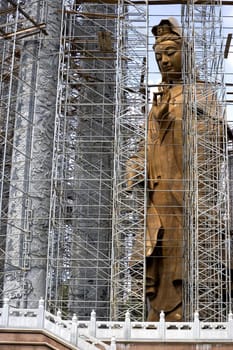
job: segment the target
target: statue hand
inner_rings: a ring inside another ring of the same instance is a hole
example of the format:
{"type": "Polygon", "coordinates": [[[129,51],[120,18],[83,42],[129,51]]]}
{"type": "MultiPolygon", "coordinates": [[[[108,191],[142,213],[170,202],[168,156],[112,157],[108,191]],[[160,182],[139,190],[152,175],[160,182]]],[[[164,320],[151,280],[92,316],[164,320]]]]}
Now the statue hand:
{"type": "Polygon", "coordinates": [[[159,100],[158,100],[157,96],[158,94],[156,94],[154,95],[153,106],[152,108],[154,116],[157,121],[161,121],[161,120],[165,119],[169,112],[169,104],[171,96],[170,91],[167,89],[160,93],[159,94],[161,96],[159,100]]]}

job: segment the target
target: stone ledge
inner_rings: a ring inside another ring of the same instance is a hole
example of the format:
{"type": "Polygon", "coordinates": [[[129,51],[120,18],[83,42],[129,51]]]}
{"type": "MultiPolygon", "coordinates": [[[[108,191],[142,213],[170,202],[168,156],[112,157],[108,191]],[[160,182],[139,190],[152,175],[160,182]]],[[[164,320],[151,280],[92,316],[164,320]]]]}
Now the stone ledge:
{"type": "Polygon", "coordinates": [[[25,349],[46,350],[78,350],[78,348],[71,345],[63,341],[50,333],[43,330],[21,329],[11,329],[0,329],[0,349],[6,349],[7,345],[7,350],[16,349],[18,350],[25,349]]]}

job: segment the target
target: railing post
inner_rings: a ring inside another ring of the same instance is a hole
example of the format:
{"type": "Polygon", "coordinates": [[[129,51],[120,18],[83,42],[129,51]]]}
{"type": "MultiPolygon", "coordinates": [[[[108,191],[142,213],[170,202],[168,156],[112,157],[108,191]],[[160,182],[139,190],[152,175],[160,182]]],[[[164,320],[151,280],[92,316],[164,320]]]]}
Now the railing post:
{"type": "Polygon", "coordinates": [[[160,313],[159,328],[159,336],[163,341],[166,337],[166,327],[165,318],[165,314],[162,310],[160,313]]]}
{"type": "Polygon", "coordinates": [[[78,326],[77,322],[78,320],[76,314],[74,314],[72,318],[71,331],[70,340],[72,344],[77,345],[78,345],[78,326]]]}
{"type": "Polygon", "coordinates": [[[43,328],[44,326],[44,318],[45,314],[44,301],[42,297],[39,301],[38,313],[37,318],[37,324],[38,328],[43,328]]]}
{"type": "Polygon", "coordinates": [[[116,342],[115,337],[112,337],[111,339],[110,350],[116,350],[116,342]]]}
{"type": "Polygon", "coordinates": [[[89,326],[89,335],[93,337],[96,337],[96,314],[94,310],[92,310],[91,315],[89,326]]]}
{"type": "Polygon", "coordinates": [[[125,315],[124,330],[124,338],[126,339],[130,339],[131,337],[131,325],[130,314],[128,310],[125,315]]]}
{"type": "Polygon", "coordinates": [[[59,310],[57,311],[56,324],[60,326],[62,323],[61,315],[62,315],[61,311],[59,310]]]}
{"type": "Polygon", "coordinates": [[[195,339],[199,339],[200,337],[200,326],[199,313],[196,311],[194,314],[193,330],[193,338],[195,339]]]}
{"type": "Polygon", "coordinates": [[[2,317],[3,326],[6,327],[8,327],[9,323],[9,300],[8,298],[4,298],[4,302],[3,306],[2,317]]]}
{"type": "Polygon", "coordinates": [[[228,336],[229,339],[233,339],[233,314],[230,312],[228,316],[228,323],[227,328],[228,326],[227,330],[228,336]]]}
{"type": "Polygon", "coordinates": [[[60,310],[57,311],[56,320],[56,325],[55,329],[56,335],[60,336],[62,323],[62,317],[61,319],[62,314],[60,310]]]}

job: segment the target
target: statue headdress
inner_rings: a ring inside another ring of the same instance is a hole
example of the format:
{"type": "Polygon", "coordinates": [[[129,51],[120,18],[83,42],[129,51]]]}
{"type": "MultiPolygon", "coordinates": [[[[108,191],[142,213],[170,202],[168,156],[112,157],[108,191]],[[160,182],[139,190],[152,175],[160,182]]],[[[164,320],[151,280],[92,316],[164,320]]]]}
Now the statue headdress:
{"type": "Polygon", "coordinates": [[[171,17],[167,19],[162,19],[159,24],[152,27],[152,32],[156,39],[156,42],[160,41],[162,36],[175,36],[179,38],[180,40],[182,37],[182,31],[180,26],[178,22],[175,18],[171,17]]]}

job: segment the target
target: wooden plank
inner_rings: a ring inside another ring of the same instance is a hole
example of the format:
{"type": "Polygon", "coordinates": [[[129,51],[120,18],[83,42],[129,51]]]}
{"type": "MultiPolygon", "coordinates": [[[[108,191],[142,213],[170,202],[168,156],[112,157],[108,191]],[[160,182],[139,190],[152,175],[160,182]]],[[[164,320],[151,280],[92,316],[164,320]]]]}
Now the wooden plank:
{"type": "Polygon", "coordinates": [[[46,27],[47,26],[43,23],[41,24],[39,24],[36,26],[29,27],[21,29],[15,32],[7,33],[0,35],[0,39],[9,39],[15,36],[22,34],[26,34],[31,33],[31,35],[32,35],[46,27]]]}
{"type": "Polygon", "coordinates": [[[229,33],[227,37],[226,45],[225,47],[224,54],[224,58],[227,59],[228,57],[230,47],[232,38],[232,33],[229,33]]]}
{"type": "Polygon", "coordinates": [[[64,11],[68,14],[76,14],[80,16],[91,18],[109,18],[113,19],[117,18],[117,15],[113,14],[96,13],[88,12],[82,12],[74,10],[66,10],[64,11]]]}
{"type": "MultiPolygon", "coordinates": [[[[16,5],[13,0],[7,0],[12,6],[16,8],[18,7],[19,12],[27,19],[35,26],[39,26],[39,25],[32,17],[27,14],[20,5],[16,5]]],[[[47,35],[48,34],[44,28],[41,28],[42,32],[47,35]]]]}

